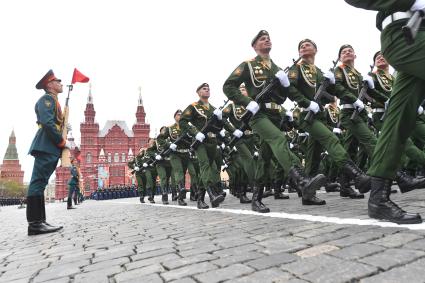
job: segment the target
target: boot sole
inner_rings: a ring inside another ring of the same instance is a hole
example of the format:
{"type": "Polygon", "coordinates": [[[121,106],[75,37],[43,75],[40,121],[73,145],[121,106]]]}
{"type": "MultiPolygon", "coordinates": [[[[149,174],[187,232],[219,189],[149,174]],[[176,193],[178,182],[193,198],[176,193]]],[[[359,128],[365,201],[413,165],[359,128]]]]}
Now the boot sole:
{"type": "Polygon", "coordinates": [[[52,230],[40,232],[38,231],[28,230],[28,236],[38,235],[52,233],[57,232],[62,229],[64,228],[62,227],[52,230]]]}
{"type": "Polygon", "coordinates": [[[212,201],[210,202],[214,205],[217,205],[217,208],[219,204],[224,201],[224,199],[223,195],[219,195],[212,201]]]}
{"type": "Polygon", "coordinates": [[[270,209],[265,210],[261,210],[251,209],[254,211],[260,213],[269,213],[270,211],[270,209]]]}

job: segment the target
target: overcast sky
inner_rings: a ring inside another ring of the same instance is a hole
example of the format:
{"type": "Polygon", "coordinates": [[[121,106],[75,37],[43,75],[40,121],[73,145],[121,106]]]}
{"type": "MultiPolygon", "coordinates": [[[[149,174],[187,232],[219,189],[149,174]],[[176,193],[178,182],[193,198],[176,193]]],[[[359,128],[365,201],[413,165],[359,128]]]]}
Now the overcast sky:
{"type": "MultiPolygon", "coordinates": [[[[243,61],[256,56],[249,43],[260,29],[269,31],[273,45],[271,56],[275,63],[283,68],[291,64],[292,58],[297,58],[297,44],[301,39],[312,38],[319,48],[315,63],[323,70],[328,69],[336,58],[339,47],[346,43],[352,44],[357,54],[356,67],[361,73],[367,73],[374,53],[379,49],[379,32],[375,27],[375,12],[357,9],[348,5],[342,0],[299,0],[295,1],[275,0],[207,0],[167,0],[145,1],[113,0],[94,1],[82,0],[63,1],[47,0],[12,0],[0,2],[0,120],[0,158],[2,162],[7,147],[9,134],[15,129],[19,157],[25,173],[24,181],[29,181],[34,159],[26,154],[37,129],[34,105],[43,92],[35,89],[35,84],[51,68],[65,85],[70,83],[74,66],[91,79],[97,121],[102,129],[107,120],[125,120],[129,128],[134,124],[138,98],[138,87],[141,86],[143,99],[148,121],[151,125],[151,135],[163,125],[170,125],[173,121],[173,114],[178,107],[182,109],[197,99],[196,87],[206,81],[211,86],[211,102],[217,106],[221,105],[225,97],[222,91],[222,85],[231,72],[243,61]]],[[[83,120],[89,85],[77,84],[71,94],[70,105],[70,121],[75,139],[80,140],[79,123],[83,120]]],[[[66,94],[66,89],[59,99],[63,104],[66,94]]]]}

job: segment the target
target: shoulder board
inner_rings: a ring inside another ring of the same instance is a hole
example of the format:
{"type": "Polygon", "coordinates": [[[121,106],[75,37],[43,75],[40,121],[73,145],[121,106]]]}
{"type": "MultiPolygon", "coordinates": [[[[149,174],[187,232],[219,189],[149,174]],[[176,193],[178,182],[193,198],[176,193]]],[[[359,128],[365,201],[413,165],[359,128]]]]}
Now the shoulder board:
{"type": "Polygon", "coordinates": [[[198,102],[194,102],[190,105],[195,106],[199,105],[198,104],[198,102]]]}

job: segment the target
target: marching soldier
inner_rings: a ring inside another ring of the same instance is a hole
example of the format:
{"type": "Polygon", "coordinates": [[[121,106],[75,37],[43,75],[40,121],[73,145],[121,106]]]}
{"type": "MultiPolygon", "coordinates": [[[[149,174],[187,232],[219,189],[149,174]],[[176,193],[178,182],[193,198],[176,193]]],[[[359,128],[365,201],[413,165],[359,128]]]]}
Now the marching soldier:
{"type": "MultiPolygon", "coordinates": [[[[166,149],[167,143],[164,137],[167,132],[167,127],[163,126],[160,130],[160,134],[156,137],[156,145],[158,153],[155,157],[157,161],[156,166],[157,172],[160,179],[160,186],[162,197],[162,201],[164,205],[169,205],[168,198],[168,192],[167,190],[170,184],[170,180],[172,172],[172,169],[170,160],[170,156],[161,156],[160,152],[164,151],[166,149]]],[[[187,205],[180,202],[179,201],[179,205],[187,205]]]]}
{"type": "MultiPolygon", "coordinates": [[[[329,86],[322,91],[330,93],[334,93],[335,89],[335,78],[332,71],[327,71],[324,75],[318,67],[314,65],[317,48],[316,44],[310,39],[304,39],[299,42],[298,47],[299,54],[302,58],[302,62],[290,68],[288,75],[291,83],[290,87],[290,91],[298,105],[305,108],[300,117],[300,128],[309,133],[309,137],[306,155],[306,170],[307,174],[316,174],[318,171],[322,153],[325,149],[339,169],[356,181],[356,187],[360,190],[366,190],[370,183],[369,177],[364,174],[354,163],[350,158],[338,138],[334,133],[341,130],[335,127],[332,131],[328,128],[325,113],[321,110],[325,104],[336,101],[334,96],[324,97],[315,102],[314,97],[320,85],[324,83],[326,78],[329,82],[329,86]],[[309,121],[306,117],[309,115],[313,115],[309,121]]],[[[365,197],[349,187],[342,187],[340,193],[341,197],[360,198],[365,197]]]]}
{"type": "Polygon", "coordinates": [[[156,179],[157,173],[155,167],[150,166],[155,158],[157,149],[156,146],[155,139],[151,138],[148,141],[148,146],[145,152],[142,160],[143,174],[145,175],[146,181],[146,191],[148,195],[148,199],[151,203],[155,203],[154,199],[156,187],[156,179]]]}
{"type": "MultiPolygon", "coordinates": [[[[289,87],[290,83],[286,74],[271,60],[270,55],[272,44],[268,32],[262,29],[254,38],[251,44],[258,56],[253,59],[242,63],[238,66],[224,83],[223,90],[226,96],[237,104],[243,106],[253,114],[253,118],[249,121],[250,128],[261,137],[261,158],[268,160],[274,155],[284,170],[285,175],[291,175],[295,181],[299,184],[303,197],[302,199],[304,204],[312,204],[318,202],[315,194],[317,189],[323,185],[326,177],[320,174],[312,178],[307,177],[304,172],[299,161],[289,149],[286,139],[279,128],[281,119],[281,115],[282,109],[280,105],[284,102],[289,92],[289,87]],[[280,85],[276,91],[276,95],[263,101],[259,104],[254,100],[258,93],[265,87],[269,80],[276,78],[279,79],[280,85]],[[240,91],[239,86],[244,83],[249,96],[243,96],[240,91]]],[[[262,202],[263,188],[255,186],[253,190],[252,210],[264,213],[271,211],[262,202]]],[[[261,162],[258,162],[255,179],[260,181],[264,173],[261,167],[261,162]]]]}
{"type": "Polygon", "coordinates": [[[195,138],[200,144],[195,150],[199,162],[200,172],[198,192],[198,209],[206,209],[210,207],[204,202],[205,191],[209,195],[212,206],[217,207],[224,199],[224,195],[216,193],[214,186],[216,186],[217,174],[219,174],[219,170],[215,161],[218,153],[217,146],[217,131],[215,132],[210,131],[205,134],[200,131],[214,114],[220,122],[222,118],[222,111],[214,107],[209,103],[210,91],[209,85],[207,83],[203,83],[198,87],[196,91],[199,97],[199,101],[192,103],[184,110],[179,122],[179,124],[183,134],[188,134],[195,138]]]}
{"type": "Polygon", "coordinates": [[[50,69],[37,84],[35,89],[42,89],[46,92],[37,102],[35,106],[35,110],[37,117],[37,123],[39,128],[28,152],[35,158],[32,175],[28,190],[27,199],[27,209],[28,235],[34,235],[55,232],[63,228],[62,226],[52,226],[46,222],[44,191],[50,177],[55,170],[62,151],[66,147],[71,147],[71,144],[62,137],[63,117],[58,99],[58,94],[63,92],[63,87],[60,80],[54,74],[50,69]]]}
{"type": "Polygon", "coordinates": [[[425,7],[425,0],[419,0],[413,1],[393,0],[344,0],[354,6],[379,11],[377,15],[377,28],[382,31],[381,38],[381,45],[382,53],[387,60],[398,72],[396,80],[379,139],[372,157],[368,173],[372,177],[370,198],[368,204],[368,213],[371,218],[382,219],[401,224],[414,224],[423,222],[421,216],[416,213],[407,213],[390,200],[391,187],[392,181],[395,177],[405,145],[415,126],[418,107],[425,97],[425,74],[424,70],[425,60],[423,53],[425,46],[425,22],[423,21],[414,41],[411,45],[406,44],[401,28],[406,24],[413,12],[423,11],[425,7]]]}

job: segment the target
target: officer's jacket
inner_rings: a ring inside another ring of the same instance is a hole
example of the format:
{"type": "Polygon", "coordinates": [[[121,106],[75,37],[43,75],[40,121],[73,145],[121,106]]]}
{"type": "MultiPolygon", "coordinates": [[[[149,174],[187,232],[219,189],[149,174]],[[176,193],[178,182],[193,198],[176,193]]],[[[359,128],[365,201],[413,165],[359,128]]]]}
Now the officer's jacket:
{"type": "MultiPolygon", "coordinates": [[[[289,88],[291,98],[301,107],[306,108],[310,105],[310,102],[314,100],[314,97],[321,84],[323,83],[324,79],[323,73],[319,68],[312,64],[309,64],[305,62],[302,62],[298,64],[291,67],[288,73],[288,75],[291,84],[289,88]]],[[[325,91],[334,96],[335,89],[334,85],[330,84],[325,91]]],[[[328,98],[322,97],[321,101],[316,103],[323,105],[332,102],[328,98]]],[[[321,112],[315,115],[324,119],[325,115],[321,112]]]]}
{"type": "Polygon", "coordinates": [[[335,93],[338,98],[340,98],[340,104],[353,104],[358,98],[362,85],[363,79],[361,75],[357,70],[346,65],[342,65],[335,68],[335,78],[336,82],[335,87],[335,93]]]}
{"type": "MultiPolygon", "coordinates": [[[[181,136],[182,132],[179,123],[175,123],[167,127],[163,128],[163,132],[160,133],[157,138],[157,143],[163,147],[169,146],[170,143],[175,143],[177,139],[181,136]]],[[[190,145],[190,141],[188,140],[191,138],[184,138],[184,139],[180,141],[177,145],[177,149],[180,150],[185,149],[189,149],[190,145]]]]}
{"type": "Polygon", "coordinates": [[[392,75],[387,75],[384,70],[382,70],[378,69],[376,72],[372,73],[372,77],[374,81],[375,89],[371,90],[368,92],[373,99],[377,102],[372,103],[371,107],[374,108],[383,108],[385,104],[386,101],[390,98],[394,79],[392,75]]]}
{"type": "MultiPolygon", "coordinates": [[[[195,102],[189,105],[183,112],[179,122],[179,125],[183,134],[187,133],[193,137],[195,137],[197,133],[201,131],[204,126],[209,118],[213,115],[213,113],[216,108],[210,104],[204,105],[200,99],[198,102],[195,102]]],[[[232,132],[234,129],[227,121],[223,120],[224,124],[224,128],[230,132],[232,132]]]]}
{"type": "MultiPolygon", "coordinates": [[[[276,73],[281,69],[271,59],[271,66],[269,67],[259,55],[253,59],[241,63],[232,73],[225,82],[223,87],[223,91],[227,97],[235,103],[246,107],[261,91],[266,84],[274,78],[276,73]],[[238,87],[244,82],[248,95],[249,96],[243,96],[238,87]]],[[[289,93],[288,88],[284,88],[283,86],[279,85],[273,97],[263,102],[267,103],[272,102],[279,104],[282,104],[285,100],[289,93]]]]}
{"type": "Polygon", "coordinates": [[[72,178],[68,181],[68,185],[74,187],[74,186],[78,186],[79,182],[79,175],[77,167],[74,165],[72,165],[70,169],[71,177],[72,178]]]}
{"type": "Polygon", "coordinates": [[[56,96],[52,94],[46,93],[37,102],[35,106],[35,110],[37,117],[37,123],[39,128],[34,139],[33,140],[30,148],[29,153],[33,155],[37,152],[43,152],[53,154],[59,157],[66,142],[62,137],[63,117],[61,110],[61,108],[56,96]]]}

